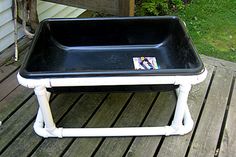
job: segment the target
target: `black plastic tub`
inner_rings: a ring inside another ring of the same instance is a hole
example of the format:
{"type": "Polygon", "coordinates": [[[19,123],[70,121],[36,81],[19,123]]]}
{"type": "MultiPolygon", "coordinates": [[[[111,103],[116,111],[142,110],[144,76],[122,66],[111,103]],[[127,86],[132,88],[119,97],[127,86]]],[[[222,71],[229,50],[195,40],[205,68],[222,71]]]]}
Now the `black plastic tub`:
{"type": "MultiPolygon", "coordinates": [[[[123,18],[109,18],[75,19],[48,19],[41,22],[28,54],[20,71],[20,75],[25,78],[33,79],[48,78],[95,77],[118,76],[146,76],[153,75],[157,76],[190,75],[197,75],[203,72],[204,67],[202,62],[196,52],[187,33],[183,24],[179,18],[175,17],[127,17],[123,18]],[[146,61],[145,65],[139,61],[146,61]],[[136,64],[141,67],[135,67],[136,64]]],[[[174,85],[168,85],[172,89],[178,87],[174,85]]],[[[93,91],[93,89],[88,89],[88,91],[93,91]]]]}

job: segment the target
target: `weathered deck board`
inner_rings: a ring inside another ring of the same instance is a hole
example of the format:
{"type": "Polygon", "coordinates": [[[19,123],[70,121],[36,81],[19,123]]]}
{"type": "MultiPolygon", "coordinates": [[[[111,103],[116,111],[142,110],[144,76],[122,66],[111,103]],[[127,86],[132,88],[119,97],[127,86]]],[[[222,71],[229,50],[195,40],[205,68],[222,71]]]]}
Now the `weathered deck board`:
{"type": "MultiPolygon", "coordinates": [[[[100,105],[106,97],[105,96],[107,95],[103,94],[85,94],[76,104],[71,111],[71,112],[66,115],[58,125],[62,125],[65,127],[73,127],[71,126],[78,127],[83,127],[92,115],[100,105]]],[[[43,141],[43,142],[37,150],[36,150],[32,156],[39,156],[43,154],[45,156],[54,156],[52,157],[58,156],[63,153],[63,152],[66,148],[74,139],[72,138],[66,138],[62,139],[50,139],[43,141]]]]}
{"type": "Polygon", "coordinates": [[[17,72],[14,72],[13,74],[4,81],[5,82],[0,84],[0,89],[3,89],[1,90],[0,91],[0,101],[4,99],[7,95],[19,86],[16,76],[17,72]]]}
{"type": "MultiPolygon", "coordinates": [[[[188,101],[189,108],[191,112],[191,115],[193,119],[195,124],[195,129],[196,127],[196,123],[200,113],[202,107],[206,97],[208,88],[210,88],[210,85],[214,68],[213,66],[207,65],[206,64],[207,71],[208,69],[208,74],[206,80],[202,83],[196,86],[193,86],[192,91],[191,89],[188,101]]],[[[177,157],[181,157],[185,156],[186,152],[192,136],[193,134],[193,130],[192,132],[188,134],[183,137],[182,136],[172,137],[167,137],[163,142],[158,153],[158,156],[160,157],[173,156],[177,157]]]]}
{"type": "MultiPolygon", "coordinates": [[[[24,56],[24,54],[28,51],[28,47],[31,42],[32,41],[25,39],[27,40],[23,40],[22,43],[21,47],[19,47],[19,61],[15,62],[13,58],[11,58],[11,56],[12,54],[8,56],[8,49],[4,53],[0,55],[0,79],[0,83],[14,72],[19,68],[23,60],[24,56]],[[5,57],[1,57],[3,54],[4,56],[5,57]],[[8,61],[6,61],[2,60],[4,59],[8,61]],[[7,55],[5,55],[6,53],[7,55]]],[[[14,46],[11,46],[9,51],[11,50],[14,51],[14,46]]]]}
{"type": "MultiPolygon", "coordinates": [[[[160,94],[151,111],[144,123],[143,126],[163,126],[167,125],[170,120],[174,110],[176,102],[176,98],[175,94],[172,90],[171,92],[166,92],[160,93],[160,94]]],[[[148,153],[151,157],[155,152],[160,141],[162,137],[161,136],[158,136],[154,137],[136,137],[125,156],[135,156],[140,157],[147,156],[148,153]]]]}
{"type": "MultiPolygon", "coordinates": [[[[12,156],[12,157],[16,156],[20,153],[22,156],[26,156],[29,154],[30,154],[34,147],[31,146],[36,146],[39,142],[43,140],[44,139],[37,137],[38,138],[34,138],[34,136],[37,136],[34,132],[32,128],[33,126],[33,122],[29,120],[29,124],[27,128],[25,128],[25,129],[6,150],[2,155],[7,157],[12,156]]],[[[71,105],[73,105],[76,100],[77,100],[79,96],[80,95],[76,93],[74,94],[70,94],[69,98],[68,95],[69,94],[63,94],[56,97],[55,100],[52,101],[51,106],[52,110],[56,111],[53,115],[55,122],[57,122],[65,112],[69,109],[71,105]]],[[[30,118],[33,119],[37,110],[37,105],[33,104],[30,104],[32,107],[34,111],[28,110],[30,111],[23,111],[25,112],[20,114],[24,114],[28,113],[30,118]]],[[[19,122],[23,123],[27,120],[19,120],[19,122]]],[[[6,136],[8,135],[9,137],[9,134],[2,134],[6,136]]]]}
{"type": "Polygon", "coordinates": [[[15,138],[24,130],[24,126],[25,128],[35,115],[37,107],[37,101],[35,96],[33,96],[13,115],[5,122],[1,125],[0,136],[1,134],[0,147],[0,152],[15,138]]]}
{"type": "Polygon", "coordinates": [[[218,68],[217,67],[216,71],[206,102],[201,118],[197,127],[196,133],[193,140],[188,156],[192,157],[213,156],[214,156],[219,136],[222,123],[230,91],[233,76],[231,72],[224,69],[218,68]]]}
{"type": "Polygon", "coordinates": [[[23,104],[25,100],[32,96],[33,93],[31,89],[28,89],[21,86],[18,86],[15,90],[1,101],[0,102],[0,112],[1,110],[0,119],[2,121],[6,121],[4,120],[15,111],[19,107],[23,104]]]}
{"type": "MultiPolygon", "coordinates": [[[[115,124],[114,127],[122,127],[127,126],[125,127],[131,126],[129,127],[141,126],[142,122],[150,107],[152,107],[153,101],[156,95],[156,93],[136,93],[128,105],[115,124]]],[[[121,137],[119,138],[107,138],[101,143],[99,148],[97,152],[94,152],[97,157],[103,156],[104,157],[109,156],[118,157],[123,155],[131,141],[132,141],[133,137],[121,137]]]]}
{"type": "MultiPolygon", "coordinates": [[[[111,126],[116,119],[116,118],[122,110],[125,106],[126,108],[126,103],[130,101],[129,97],[130,98],[132,98],[131,94],[126,93],[122,94],[112,93],[106,100],[93,117],[86,126],[87,127],[107,127],[111,126]]],[[[76,156],[79,154],[82,156],[90,156],[94,152],[96,148],[102,140],[104,138],[76,138],[76,139],[70,147],[65,153],[64,155],[67,156],[76,156]]]]}
{"type": "Polygon", "coordinates": [[[203,55],[201,55],[201,57],[204,63],[210,64],[213,65],[217,67],[219,67],[230,70],[231,71],[235,72],[236,70],[235,65],[236,67],[236,63],[231,62],[215,58],[210,57],[203,55]]]}
{"type": "MultiPolygon", "coordinates": [[[[60,139],[54,138],[44,139],[36,135],[33,129],[33,124],[38,106],[37,100],[33,94],[33,90],[19,86],[16,77],[17,71],[22,61],[23,55],[21,55],[20,62],[7,65],[7,64],[0,66],[0,121],[4,121],[0,128],[0,156],[40,156],[128,156],[155,156],[159,157],[166,156],[186,157],[199,156],[214,156],[218,157],[231,156],[235,156],[235,129],[234,124],[236,120],[234,115],[236,111],[236,89],[235,78],[236,64],[229,62],[204,56],[202,57],[208,70],[208,78],[202,83],[193,87],[190,93],[188,101],[189,108],[195,123],[195,129],[190,133],[184,136],[176,136],[166,137],[162,136],[146,137],[92,138],[66,138],[60,139]]],[[[168,92],[161,92],[157,97],[156,93],[114,93],[86,94],[74,93],[60,94],[52,99],[51,106],[55,120],[58,126],[69,127],[109,127],[132,126],[154,126],[165,125],[171,121],[176,101],[176,97],[173,91],[168,92]]],[[[26,46],[21,54],[23,54],[28,51],[26,46]]]]}
{"type": "Polygon", "coordinates": [[[236,126],[235,128],[236,118],[235,114],[236,112],[236,85],[234,81],[234,84],[232,96],[229,106],[227,119],[222,141],[219,154],[219,157],[232,157],[236,155],[236,126]]]}
{"type": "MultiPolygon", "coordinates": [[[[5,63],[11,59],[15,52],[15,45],[13,45],[11,46],[4,51],[5,52],[1,54],[0,57],[0,66],[4,65],[4,63],[5,63]]],[[[25,37],[25,38],[20,39],[18,42],[18,51],[20,54],[30,45],[31,41],[31,40],[25,37]]]]}

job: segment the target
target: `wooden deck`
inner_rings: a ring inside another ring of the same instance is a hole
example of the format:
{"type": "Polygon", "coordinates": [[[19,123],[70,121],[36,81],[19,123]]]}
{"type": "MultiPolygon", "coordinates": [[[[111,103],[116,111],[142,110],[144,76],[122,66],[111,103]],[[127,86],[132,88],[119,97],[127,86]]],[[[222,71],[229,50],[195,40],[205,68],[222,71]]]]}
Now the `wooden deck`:
{"type": "MultiPolygon", "coordinates": [[[[0,68],[0,120],[2,124],[0,127],[0,156],[4,157],[29,156],[80,156],[84,157],[89,156],[96,156],[101,157],[110,156],[147,157],[151,156],[166,157],[210,157],[214,156],[225,157],[231,157],[236,155],[236,129],[235,125],[236,121],[236,95],[235,74],[236,64],[225,61],[202,56],[202,58],[208,70],[208,75],[206,80],[202,83],[193,87],[190,94],[188,101],[191,113],[195,123],[195,127],[192,132],[184,136],[175,136],[167,137],[163,136],[147,137],[94,138],[71,138],[55,139],[57,138],[44,139],[36,135],[33,129],[33,125],[38,105],[33,90],[22,87],[18,83],[16,77],[22,57],[27,50],[27,46],[21,49],[20,62],[16,63],[5,62],[0,68]]],[[[164,125],[170,123],[173,116],[176,101],[176,97],[173,91],[169,92],[155,93],[116,93],[84,94],[78,93],[53,95],[51,102],[51,106],[54,118],[58,126],[73,127],[110,127],[133,126],[149,126],[164,125]]],[[[8,51],[14,50],[11,47],[8,51]]]]}

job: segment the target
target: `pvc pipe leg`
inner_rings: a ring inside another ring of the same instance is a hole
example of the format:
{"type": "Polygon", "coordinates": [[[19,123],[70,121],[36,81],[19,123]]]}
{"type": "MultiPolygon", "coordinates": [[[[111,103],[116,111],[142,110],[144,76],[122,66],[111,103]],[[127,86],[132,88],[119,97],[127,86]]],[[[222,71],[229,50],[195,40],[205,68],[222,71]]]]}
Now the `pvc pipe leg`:
{"type": "Polygon", "coordinates": [[[34,125],[39,125],[37,126],[43,127],[44,126],[44,122],[42,113],[39,107],[36,119],[34,125]]]}
{"type": "Polygon", "coordinates": [[[192,130],[194,123],[189,110],[188,105],[185,109],[184,120],[184,124],[185,128],[189,131],[186,132],[190,132],[192,130]]]}
{"type": "Polygon", "coordinates": [[[46,87],[39,87],[35,88],[35,92],[37,96],[39,103],[40,109],[39,107],[38,113],[34,127],[35,132],[39,135],[46,138],[49,137],[90,137],[125,136],[130,136],[163,135],[169,136],[170,135],[182,135],[187,133],[191,131],[193,127],[193,123],[187,104],[188,95],[192,85],[180,85],[179,90],[176,90],[178,98],[173,121],[171,126],[155,127],[145,127],[137,128],[133,127],[129,128],[56,128],[54,123],[49,104],[50,93],[46,91],[46,87]],[[45,123],[45,128],[44,126],[45,123]]]}
{"type": "Polygon", "coordinates": [[[39,120],[42,113],[43,120],[45,124],[45,128],[50,131],[50,130],[54,130],[56,128],[53,119],[51,112],[51,110],[49,104],[49,95],[51,94],[47,93],[47,92],[45,87],[43,87],[39,86],[41,87],[36,87],[34,90],[37,97],[40,109],[39,108],[38,116],[37,116],[39,120]]]}
{"type": "Polygon", "coordinates": [[[184,116],[186,112],[186,111],[189,112],[186,108],[188,108],[187,103],[188,95],[191,88],[191,85],[189,84],[183,84],[185,85],[180,85],[178,90],[176,90],[178,98],[175,111],[174,118],[172,122],[171,126],[177,129],[183,126],[183,122],[184,116]]]}
{"type": "Polygon", "coordinates": [[[51,93],[47,91],[46,92],[46,93],[48,101],[49,103],[50,99],[51,93]]]}
{"type": "Polygon", "coordinates": [[[178,88],[175,90],[177,97],[179,96],[180,88],[178,88]]]}

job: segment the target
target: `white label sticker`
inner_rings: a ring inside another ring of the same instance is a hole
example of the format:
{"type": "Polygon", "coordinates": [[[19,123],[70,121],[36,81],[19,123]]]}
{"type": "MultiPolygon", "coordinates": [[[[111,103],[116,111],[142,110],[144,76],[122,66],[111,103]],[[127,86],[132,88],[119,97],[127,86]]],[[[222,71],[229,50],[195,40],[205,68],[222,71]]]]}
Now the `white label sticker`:
{"type": "Polygon", "coordinates": [[[157,64],[156,58],[154,57],[134,57],[133,60],[135,70],[150,70],[159,69],[158,65],[157,64]]]}

